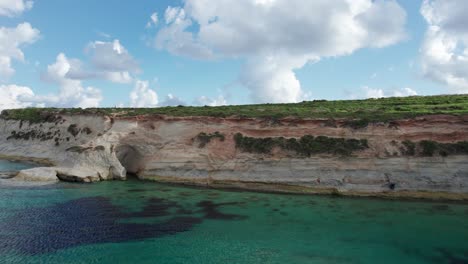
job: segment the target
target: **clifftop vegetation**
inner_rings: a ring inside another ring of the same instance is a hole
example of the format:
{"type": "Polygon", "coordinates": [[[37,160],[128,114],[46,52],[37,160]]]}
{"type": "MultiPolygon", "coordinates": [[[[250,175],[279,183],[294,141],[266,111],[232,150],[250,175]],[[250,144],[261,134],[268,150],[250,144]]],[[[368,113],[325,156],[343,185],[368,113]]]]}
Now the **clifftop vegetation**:
{"type": "Polygon", "coordinates": [[[32,108],[9,110],[2,111],[0,117],[6,119],[23,120],[33,122],[55,122],[55,115],[66,114],[109,115],[123,117],[142,115],[196,116],[223,117],[233,116],[237,117],[270,118],[277,119],[285,117],[310,118],[344,118],[361,120],[359,124],[365,124],[369,122],[386,121],[432,114],[450,114],[455,115],[468,114],[468,95],[442,95],[440,96],[419,96],[356,100],[346,100],[328,101],[324,100],[306,101],[300,103],[282,104],[265,104],[210,107],[206,106],[197,107],[193,106],[182,106],[151,108],[89,108],[85,109],[77,108],[32,108]]]}

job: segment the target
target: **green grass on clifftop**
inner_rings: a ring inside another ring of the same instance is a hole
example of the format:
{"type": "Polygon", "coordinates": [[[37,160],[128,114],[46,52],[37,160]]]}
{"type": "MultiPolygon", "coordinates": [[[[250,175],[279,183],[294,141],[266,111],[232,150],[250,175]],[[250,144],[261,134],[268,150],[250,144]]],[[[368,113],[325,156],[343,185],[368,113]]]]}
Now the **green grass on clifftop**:
{"type": "Polygon", "coordinates": [[[194,116],[227,117],[233,116],[240,117],[269,118],[276,119],[286,117],[309,118],[343,118],[363,120],[363,123],[378,121],[385,121],[431,114],[468,114],[468,95],[443,95],[439,96],[419,96],[356,100],[328,101],[324,100],[306,101],[300,103],[282,104],[268,104],[221,106],[215,107],[203,106],[199,107],[189,106],[162,107],[156,108],[90,108],[86,109],[76,108],[61,109],[57,108],[29,108],[3,111],[0,117],[6,119],[25,120],[33,122],[52,121],[55,114],[65,114],[112,115],[126,117],[130,116],[145,115],[194,116]]]}

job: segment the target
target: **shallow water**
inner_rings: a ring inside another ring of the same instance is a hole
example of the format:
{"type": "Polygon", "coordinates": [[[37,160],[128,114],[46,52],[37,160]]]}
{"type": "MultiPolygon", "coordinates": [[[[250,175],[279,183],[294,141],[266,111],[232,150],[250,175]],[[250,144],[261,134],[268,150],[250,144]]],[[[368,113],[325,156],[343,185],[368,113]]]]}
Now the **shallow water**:
{"type": "Polygon", "coordinates": [[[454,203],[345,198],[326,196],[307,196],[225,191],[175,186],[130,180],[125,182],[106,182],[94,184],[71,184],[63,183],[46,186],[25,188],[0,186],[0,258],[2,263],[348,263],[468,263],[468,205],[454,203]]]}
{"type": "Polygon", "coordinates": [[[0,171],[17,171],[34,167],[34,164],[30,163],[12,162],[13,161],[3,160],[0,159],[0,171]]]}

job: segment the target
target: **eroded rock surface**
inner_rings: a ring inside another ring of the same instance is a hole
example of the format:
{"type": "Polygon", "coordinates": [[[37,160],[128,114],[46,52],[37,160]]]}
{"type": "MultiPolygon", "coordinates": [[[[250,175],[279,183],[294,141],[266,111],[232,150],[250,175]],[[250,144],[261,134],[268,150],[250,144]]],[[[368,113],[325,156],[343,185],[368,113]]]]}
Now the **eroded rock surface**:
{"type": "MultiPolygon", "coordinates": [[[[258,189],[273,191],[332,193],[359,195],[410,196],[434,196],[455,199],[468,199],[468,155],[437,152],[431,156],[412,154],[411,145],[403,142],[433,141],[439,143],[452,143],[468,141],[468,116],[433,115],[384,123],[372,123],[362,128],[354,128],[346,125],[345,120],[334,120],[330,126],[330,120],[285,118],[273,123],[260,119],[243,118],[143,116],[120,118],[86,115],[65,115],[50,122],[34,123],[0,119],[0,155],[22,157],[50,162],[54,166],[23,171],[16,178],[27,180],[60,180],[87,182],[118,179],[125,179],[128,171],[142,179],[212,186],[258,189]],[[307,157],[299,156],[295,152],[275,146],[267,153],[250,153],[236,147],[235,133],[254,138],[279,137],[299,139],[305,135],[318,136],[341,139],[366,140],[367,147],[354,151],[349,155],[335,155],[328,153],[313,154],[307,157]]],[[[414,153],[424,153],[417,144],[414,153]]]]}
{"type": "Polygon", "coordinates": [[[50,182],[54,182],[58,181],[56,168],[42,167],[37,167],[39,168],[34,168],[20,171],[17,175],[15,179],[27,181],[50,182]]]}

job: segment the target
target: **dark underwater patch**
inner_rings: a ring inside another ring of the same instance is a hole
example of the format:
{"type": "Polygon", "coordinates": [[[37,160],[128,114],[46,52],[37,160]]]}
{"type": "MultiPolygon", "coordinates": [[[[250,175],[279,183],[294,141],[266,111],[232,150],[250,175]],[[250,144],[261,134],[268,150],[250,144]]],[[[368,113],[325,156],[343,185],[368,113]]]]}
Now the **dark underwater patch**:
{"type": "MultiPolygon", "coordinates": [[[[446,249],[438,249],[438,251],[442,256],[442,263],[457,264],[468,264],[468,254],[464,254],[462,255],[458,254],[454,254],[454,253],[446,249]]],[[[441,263],[440,261],[439,259],[439,263],[441,263]]]]}
{"type": "Polygon", "coordinates": [[[436,211],[446,212],[451,210],[451,209],[448,205],[443,204],[439,205],[434,205],[430,208],[436,211]]]}
{"type": "Polygon", "coordinates": [[[218,208],[222,206],[231,205],[237,205],[241,204],[237,202],[223,203],[219,203],[217,204],[210,201],[205,200],[198,203],[197,202],[197,206],[201,208],[201,210],[204,214],[204,218],[210,219],[225,220],[238,220],[243,219],[246,217],[244,216],[233,214],[226,214],[219,211],[218,208]]]}
{"type": "Polygon", "coordinates": [[[145,192],[148,190],[144,189],[129,189],[128,192],[145,192]]]}
{"type": "MultiPolygon", "coordinates": [[[[185,208],[173,201],[156,198],[150,199],[141,211],[129,213],[114,205],[105,197],[92,197],[73,200],[43,208],[35,208],[24,210],[0,223],[0,251],[13,251],[23,254],[33,255],[47,253],[59,250],[83,245],[103,243],[115,243],[139,240],[177,234],[191,230],[194,226],[203,222],[202,218],[194,216],[192,211],[185,208]],[[132,218],[148,218],[154,217],[155,221],[148,223],[133,223],[126,221],[132,218]]],[[[205,200],[197,205],[205,215],[204,218],[228,220],[240,219],[242,216],[230,214],[224,214],[218,211],[218,207],[231,203],[215,204],[205,200]]]]}
{"type": "Polygon", "coordinates": [[[180,192],[179,191],[178,196],[184,197],[188,197],[193,196],[193,193],[187,192],[180,192]]]}
{"type": "Polygon", "coordinates": [[[144,218],[153,217],[158,217],[167,216],[173,214],[172,209],[180,209],[181,207],[178,203],[164,199],[156,198],[150,198],[142,211],[127,214],[128,217],[144,218]]]}

